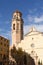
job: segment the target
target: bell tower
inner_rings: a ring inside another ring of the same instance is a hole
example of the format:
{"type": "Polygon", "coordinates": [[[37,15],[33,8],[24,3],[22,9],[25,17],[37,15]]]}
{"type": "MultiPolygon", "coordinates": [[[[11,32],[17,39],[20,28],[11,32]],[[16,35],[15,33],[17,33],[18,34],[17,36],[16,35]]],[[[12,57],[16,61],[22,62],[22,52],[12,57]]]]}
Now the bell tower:
{"type": "Polygon", "coordinates": [[[12,24],[12,45],[17,45],[23,38],[23,24],[22,13],[18,11],[16,11],[13,13],[12,24]]]}

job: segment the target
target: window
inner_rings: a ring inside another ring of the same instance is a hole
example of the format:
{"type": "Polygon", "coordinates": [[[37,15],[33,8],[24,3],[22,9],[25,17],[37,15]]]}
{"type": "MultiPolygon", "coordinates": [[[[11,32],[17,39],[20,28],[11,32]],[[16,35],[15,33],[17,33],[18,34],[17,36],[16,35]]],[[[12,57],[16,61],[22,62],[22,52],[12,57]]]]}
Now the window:
{"type": "Polygon", "coordinates": [[[32,49],[34,47],[34,43],[32,43],[31,45],[32,49]]]}
{"type": "Polygon", "coordinates": [[[14,19],[16,19],[16,15],[15,14],[14,19]]]}
{"type": "Polygon", "coordinates": [[[0,54],[0,60],[2,58],[2,54],[0,54]]]}
{"type": "Polygon", "coordinates": [[[2,45],[2,42],[0,42],[0,45],[2,45]]]}
{"type": "Polygon", "coordinates": [[[6,46],[9,47],[9,45],[6,46]]]}
{"type": "Polygon", "coordinates": [[[21,23],[21,31],[23,29],[23,25],[21,23]]]}
{"type": "Polygon", "coordinates": [[[19,23],[17,23],[17,32],[19,29],[19,23]]]}
{"type": "Polygon", "coordinates": [[[32,40],[34,39],[33,37],[32,40]]]}
{"type": "Polygon", "coordinates": [[[2,51],[2,48],[0,48],[0,51],[2,51]]]}
{"type": "Polygon", "coordinates": [[[3,40],[6,41],[6,39],[3,40]]]}
{"type": "Polygon", "coordinates": [[[15,31],[15,24],[13,24],[13,28],[15,31]]]}
{"type": "Polygon", "coordinates": [[[14,14],[13,19],[16,19],[16,15],[15,16],[14,14]]]}
{"type": "Polygon", "coordinates": [[[6,46],[6,44],[3,45],[6,46]]]}
{"type": "Polygon", "coordinates": [[[30,52],[33,53],[33,51],[30,52]]]}
{"type": "Polygon", "coordinates": [[[3,60],[6,60],[6,55],[3,55],[3,60]]]}
{"type": "Polygon", "coordinates": [[[1,36],[1,41],[3,39],[1,36]]]}
{"type": "Polygon", "coordinates": [[[2,41],[1,44],[2,46],[2,41]]]}
{"type": "Polygon", "coordinates": [[[7,43],[10,43],[8,42],[10,41],[6,40],[7,43]]]}

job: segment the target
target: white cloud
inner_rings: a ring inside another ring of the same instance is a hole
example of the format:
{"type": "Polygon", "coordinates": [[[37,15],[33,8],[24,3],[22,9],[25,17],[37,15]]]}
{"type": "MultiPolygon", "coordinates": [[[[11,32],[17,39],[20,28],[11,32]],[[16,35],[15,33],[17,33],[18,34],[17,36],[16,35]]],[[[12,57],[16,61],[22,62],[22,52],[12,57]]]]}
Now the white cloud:
{"type": "Polygon", "coordinates": [[[43,32],[43,25],[34,25],[34,26],[37,30],[38,31],[43,32]]]}
{"type": "Polygon", "coordinates": [[[31,10],[30,8],[29,13],[33,13],[37,11],[37,8],[35,8],[31,10]]]}
{"type": "Polygon", "coordinates": [[[4,29],[0,29],[0,35],[4,36],[9,38],[11,35],[11,31],[7,31],[4,29]]]}
{"type": "Polygon", "coordinates": [[[35,23],[39,22],[43,22],[43,15],[39,17],[34,17],[34,22],[37,22],[35,23]]]}
{"type": "Polygon", "coordinates": [[[31,27],[34,26],[35,27],[37,31],[43,32],[43,25],[37,25],[33,24],[35,25],[25,25],[24,28],[24,34],[28,33],[31,27]]]}
{"type": "MultiPolygon", "coordinates": [[[[27,22],[27,21],[30,22],[38,23],[43,22],[43,13],[41,12],[39,13],[37,8],[35,8],[31,10],[30,8],[29,13],[24,19],[24,21],[27,22]]],[[[42,8],[43,8],[43,7],[42,6],[42,8]]]]}
{"type": "Polygon", "coordinates": [[[29,15],[28,14],[27,19],[29,22],[33,22],[38,23],[43,22],[43,15],[39,16],[35,16],[29,15]]]}
{"type": "Polygon", "coordinates": [[[27,25],[25,25],[24,28],[24,34],[26,34],[29,30],[29,26],[27,25]]]}
{"type": "Polygon", "coordinates": [[[31,22],[35,19],[34,18],[32,15],[28,15],[27,18],[28,21],[31,22]]]}

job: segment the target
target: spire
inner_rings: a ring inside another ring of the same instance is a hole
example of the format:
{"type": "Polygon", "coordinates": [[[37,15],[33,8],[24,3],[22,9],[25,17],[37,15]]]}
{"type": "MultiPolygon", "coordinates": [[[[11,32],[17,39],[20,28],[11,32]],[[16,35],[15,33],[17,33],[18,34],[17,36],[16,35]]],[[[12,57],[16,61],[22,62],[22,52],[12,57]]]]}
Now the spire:
{"type": "Polygon", "coordinates": [[[29,32],[36,31],[35,27],[33,26],[31,27],[29,32]]]}

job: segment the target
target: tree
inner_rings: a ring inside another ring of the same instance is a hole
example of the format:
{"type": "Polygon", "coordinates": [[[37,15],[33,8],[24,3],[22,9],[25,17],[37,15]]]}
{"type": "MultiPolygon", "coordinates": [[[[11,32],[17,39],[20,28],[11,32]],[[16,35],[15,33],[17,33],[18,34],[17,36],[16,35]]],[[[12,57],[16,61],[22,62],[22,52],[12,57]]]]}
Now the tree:
{"type": "Polygon", "coordinates": [[[24,56],[24,64],[26,65],[27,63],[27,58],[25,54],[24,56]]]}
{"type": "Polygon", "coordinates": [[[35,65],[34,59],[27,53],[22,50],[22,48],[15,49],[17,48],[15,47],[14,46],[12,50],[11,48],[11,56],[16,60],[17,64],[18,65],[27,65],[27,61],[28,61],[28,65],[35,65]],[[27,58],[28,58],[28,59],[27,60],[27,58]]]}

